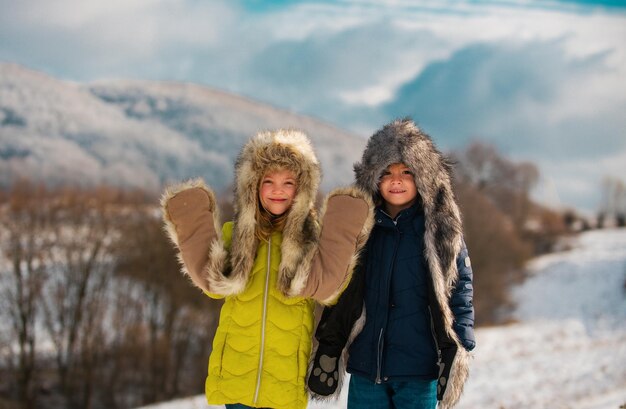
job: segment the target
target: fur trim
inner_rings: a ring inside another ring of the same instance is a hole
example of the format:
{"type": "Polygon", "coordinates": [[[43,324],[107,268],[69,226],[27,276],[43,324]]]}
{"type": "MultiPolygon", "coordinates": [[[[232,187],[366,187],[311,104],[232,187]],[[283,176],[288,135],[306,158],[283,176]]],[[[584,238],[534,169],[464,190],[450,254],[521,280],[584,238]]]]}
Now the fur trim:
{"type": "Polygon", "coordinates": [[[209,251],[209,262],[206,269],[207,278],[211,289],[210,293],[226,296],[240,293],[245,289],[247,282],[243,275],[234,276],[227,274],[230,269],[230,263],[228,251],[224,248],[224,244],[221,240],[213,243],[209,251]]]}
{"type": "Polygon", "coordinates": [[[469,375],[469,364],[472,357],[471,353],[467,351],[462,347],[459,347],[452,365],[448,381],[448,385],[445,392],[443,399],[439,404],[438,408],[443,409],[450,409],[458,402],[462,394],[464,385],[469,375]]]}
{"type": "Polygon", "coordinates": [[[374,224],[374,211],[375,207],[372,196],[369,193],[357,186],[352,185],[347,187],[337,188],[330,192],[325,199],[321,208],[320,220],[322,220],[326,212],[329,200],[333,197],[337,196],[346,195],[356,198],[362,199],[367,203],[369,215],[361,230],[358,234],[354,252],[348,267],[348,274],[343,284],[331,295],[325,299],[318,301],[323,305],[331,305],[335,304],[340,295],[345,289],[351,280],[353,271],[366,244],[374,224]]]}
{"type": "MultiPolygon", "coordinates": [[[[206,192],[209,202],[209,209],[212,213],[213,217],[213,223],[219,236],[219,209],[216,201],[214,192],[209,188],[201,178],[187,180],[184,182],[168,186],[161,197],[160,202],[164,223],[164,230],[167,236],[174,245],[179,249],[179,239],[176,227],[171,219],[167,210],[167,203],[175,196],[182,191],[194,188],[199,188],[206,192]]],[[[180,251],[177,251],[176,255],[183,274],[187,277],[198,287],[205,291],[210,291],[210,279],[207,273],[198,278],[202,281],[194,280],[185,265],[180,251]]],[[[219,243],[221,246],[221,240],[213,243],[213,248],[219,243]]],[[[212,262],[220,262],[216,259],[211,259],[212,262]]]]}
{"type": "MultiPolygon", "coordinates": [[[[314,204],[321,176],[320,166],[310,142],[306,135],[300,131],[281,129],[259,133],[244,145],[236,161],[235,168],[235,179],[234,222],[232,242],[228,263],[213,265],[210,270],[211,284],[216,286],[225,295],[237,294],[244,290],[254,262],[258,241],[255,234],[256,222],[255,215],[258,204],[258,191],[260,180],[268,170],[275,168],[285,168],[291,170],[298,179],[297,191],[283,230],[283,238],[281,248],[281,262],[279,268],[278,287],[284,295],[294,294],[293,286],[300,287],[304,269],[301,268],[315,251],[319,232],[314,210],[314,204]]],[[[219,253],[219,249],[213,247],[212,251],[219,253]]]]}
{"type": "Polygon", "coordinates": [[[413,172],[417,190],[423,204],[426,223],[425,230],[425,255],[429,268],[438,305],[442,312],[445,331],[449,338],[457,344],[459,352],[455,362],[455,375],[449,380],[443,400],[448,400],[448,395],[459,397],[468,372],[468,360],[461,357],[466,352],[453,328],[453,314],[448,303],[452,291],[458,278],[456,258],[462,247],[462,226],[461,215],[453,193],[450,172],[450,166],[445,158],[437,149],[429,136],[417,127],[411,119],[404,118],[386,125],[369,139],[361,162],[354,165],[356,184],[375,198],[379,196],[378,189],[380,175],[390,164],[403,163],[413,172]]]}

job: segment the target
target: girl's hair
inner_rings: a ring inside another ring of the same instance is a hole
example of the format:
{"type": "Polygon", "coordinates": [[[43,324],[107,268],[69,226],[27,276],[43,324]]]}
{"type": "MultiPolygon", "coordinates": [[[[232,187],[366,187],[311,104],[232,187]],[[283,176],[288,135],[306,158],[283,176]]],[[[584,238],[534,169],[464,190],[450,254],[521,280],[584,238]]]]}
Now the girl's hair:
{"type": "Polygon", "coordinates": [[[258,198],[255,217],[257,221],[255,231],[255,236],[260,240],[267,241],[273,231],[282,231],[285,225],[287,218],[290,209],[278,216],[276,216],[267,211],[262,205],[260,200],[258,198]]]}
{"type": "MultiPolygon", "coordinates": [[[[286,223],[288,214],[291,209],[291,207],[282,214],[277,216],[272,214],[263,207],[258,193],[257,195],[257,204],[255,212],[255,220],[257,221],[255,229],[255,236],[260,240],[267,241],[273,231],[282,231],[286,223]]],[[[260,194],[260,187],[263,182],[263,178],[269,173],[281,170],[289,170],[297,175],[295,172],[287,167],[271,166],[266,170],[261,178],[260,178],[257,190],[260,194]]],[[[296,189],[298,185],[298,180],[296,183],[296,189]]]]}

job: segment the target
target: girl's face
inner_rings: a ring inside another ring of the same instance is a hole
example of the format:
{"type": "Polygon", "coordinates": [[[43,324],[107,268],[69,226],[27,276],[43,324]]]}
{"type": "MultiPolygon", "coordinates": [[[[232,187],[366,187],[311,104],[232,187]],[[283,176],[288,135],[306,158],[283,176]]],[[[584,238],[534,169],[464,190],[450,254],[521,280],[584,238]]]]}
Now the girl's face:
{"type": "Polygon", "coordinates": [[[415,202],[417,194],[417,190],[414,179],[414,175],[406,165],[399,163],[388,166],[381,176],[379,186],[379,191],[385,202],[385,207],[389,214],[393,219],[402,210],[411,206],[415,202]]]}
{"type": "Polygon", "coordinates": [[[261,185],[259,191],[259,198],[265,210],[276,216],[279,216],[286,212],[291,206],[297,190],[297,184],[295,175],[290,170],[279,170],[275,171],[271,171],[265,174],[261,181],[261,185]]]}

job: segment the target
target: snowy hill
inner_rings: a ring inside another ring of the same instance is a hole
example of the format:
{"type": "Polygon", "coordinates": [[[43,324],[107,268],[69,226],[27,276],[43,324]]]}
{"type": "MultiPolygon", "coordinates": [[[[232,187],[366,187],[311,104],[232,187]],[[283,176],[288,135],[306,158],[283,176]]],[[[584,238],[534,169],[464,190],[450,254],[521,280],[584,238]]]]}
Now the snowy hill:
{"type": "MultiPolygon", "coordinates": [[[[626,402],[626,229],[587,232],[571,242],[572,250],[535,259],[529,265],[530,278],[514,292],[518,307],[514,314],[517,323],[505,326],[479,329],[477,333],[477,347],[468,383],[457,409],[516,409],[537,408],[568,409],[617,409],[626,402]]],[[[191,409],[208,408],[203,395],[144,408],[153,409],[191,409]]],[[[346,389],[338,401],[331,404],[309,404],[310,409],[337,409],[346,407],[346,389]]]]}
{"type": "Polygon", "coordinates": [[[459,408],[539,408],[616,409],[626,401],[626,229],[588,232],[577,238],[571,251],[549,255],[533,260],[529,267],[531,277],[514,292],[519,307],[513,316],[520,322],[504,327],[480,329],[478,333],[478,348],[470,379],[459,408]]]}
{"type": "Polygon", "coordinates": [[[120,186],[134,186],[158,190],[164,182],[202,175],[217,190],[231,183],[233,165],[236,154],[247,139],[260,130],[290,127],[302,129],[311,137],[324,171],[323,187],[327,189],[352,180],[352,166],[365,145],[364,139],[308,117],[298,115],[240,97],[193,84],[134,81],[109,81],[83,85],[59,80],[14,64],[0,63],[0,186],[5,186],[18,176],[54,184],[71,183],[90,185],[103,182],[120,186]]]}

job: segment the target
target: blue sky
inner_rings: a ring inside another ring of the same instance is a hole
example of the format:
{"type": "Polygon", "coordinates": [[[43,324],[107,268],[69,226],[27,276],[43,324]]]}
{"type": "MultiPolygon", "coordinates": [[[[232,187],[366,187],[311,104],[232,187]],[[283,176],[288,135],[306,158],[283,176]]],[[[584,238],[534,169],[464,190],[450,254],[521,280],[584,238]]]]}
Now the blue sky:
{"type": "Polygon", "coordinates": [[[365,136],[396,116],[411,115],[444,150],[462,148],[473,139],[485,139],[511,158],[536,162],[543,176],[534,196],[546,204],[596,210],[600,202],[602,181],[607,175],[626,179],[626,1],[436,0],[413,1],[403,0],[286,1],[114,0],[91,2],[76,0],[31,0],[19,2],[0,0],[0,61],[16,62],[67,80],[82,81],[119,78],[185,81],[209,85],[322,119],[365,136]]]}

